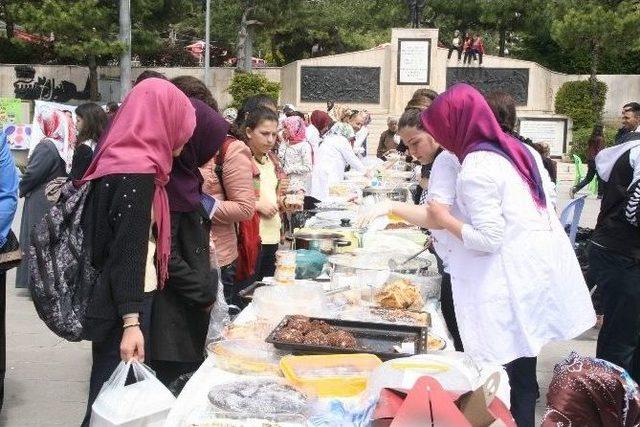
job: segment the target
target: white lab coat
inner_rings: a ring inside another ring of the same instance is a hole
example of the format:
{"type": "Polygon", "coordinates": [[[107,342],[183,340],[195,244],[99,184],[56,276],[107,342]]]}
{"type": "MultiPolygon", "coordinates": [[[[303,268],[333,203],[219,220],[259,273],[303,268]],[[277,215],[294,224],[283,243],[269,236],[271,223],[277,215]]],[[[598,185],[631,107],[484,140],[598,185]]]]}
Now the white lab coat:
{"type": "MultiPolygon", "coordinates": [[[[513,166],[503,157],[493,152],[479,151],[468,154],[464,161],[457,179],[455,206],[465,224],[462,233],[462,245],[454,245],[447,257],[451,276],[456,316],[465,351],[477,360],[504,364],[521,357],[536,357],[544,345],[552,341],[572,339],[595,325],[595,312],[575,254],[552,206],[555,195],[548,174],[542,173],[549,209],[537,208],[526,185],[513,166]]],[[[544,170],[539,156],[534,156],[540,171],[544,170]]]]}
{"type": "Polygon", "coordinates": [[[316,153],[322,140],[318,129],[311,123],[306,129],[306,138],[311,147],[314,154],[316,153]]]}
{"type": "Polygon", "coordinates": [[[312,173],[311,196],[321,201],[325,200],[329,195],[329,191],[330,187],[340,182],[344,179],[344,173],[347,165],[351,166],[352,170],[362,172],[366,172],[366,167],[356,155],[348,140],[341,135],[331,134],[326,136],[316,152],[314,165],[312,173]]]}

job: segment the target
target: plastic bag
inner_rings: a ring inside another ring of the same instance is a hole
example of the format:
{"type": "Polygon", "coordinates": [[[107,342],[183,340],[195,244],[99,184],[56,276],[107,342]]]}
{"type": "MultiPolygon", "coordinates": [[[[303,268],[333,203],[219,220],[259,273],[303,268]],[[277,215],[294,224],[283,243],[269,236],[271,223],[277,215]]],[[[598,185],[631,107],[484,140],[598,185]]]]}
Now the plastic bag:
{"type": "Polygon", "coordinates": [[[155,377],[155,373],[148,366],[136,361],[122,362],[118,365],[109,379],[103,386],[92,407],[90,427],[159,427],[163,425],[175,401],[173,394],[155,377]],[[131,369],[136,382],[126,385],[131,369]]]}
{"type": "Polygon", "coordinates": [[[318,251],[312,250],[298,249],[296,257],[296,279],[305,279],[312,280],[317,278],[322,272],[327,259],[325,255],[318,251]]]}
{"type": "MultiPolygon", "coordinates": [[[[225,299],[224,294],[223,284],[219,279],[216,300],[211,309],[208,330],[205,342],[205,349],[212,342],[223,340],[223,330],[231,323],[231,319],[229,315],[229,307],[225,299]]],[[[217,276],[218,278],[222,277],[214,247],[213,247],[210,255],[211,261],[211,268],[216,268],[218,273],[217,276]]]]}

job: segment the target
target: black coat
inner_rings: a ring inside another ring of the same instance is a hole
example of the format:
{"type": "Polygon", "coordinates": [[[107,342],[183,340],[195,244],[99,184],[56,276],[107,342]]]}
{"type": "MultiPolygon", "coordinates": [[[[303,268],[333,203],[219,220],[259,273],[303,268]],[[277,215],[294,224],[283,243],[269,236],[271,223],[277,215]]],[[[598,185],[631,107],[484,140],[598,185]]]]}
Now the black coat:
{"type": "Polygon", "coordinates": [[[151,325],[151,359],[159,361],[190,362],[199,362],[204,360],[204,347],[209,321],[209,308],[215,301],[218,283],[217,271],[211,269],[209,251],[210,220],[205,216],[204,211],[197,211],[187,213],[171,212],[172,249],[169,264],[169,278],[164,289],[156,294],[153,307],[151,325]]]}

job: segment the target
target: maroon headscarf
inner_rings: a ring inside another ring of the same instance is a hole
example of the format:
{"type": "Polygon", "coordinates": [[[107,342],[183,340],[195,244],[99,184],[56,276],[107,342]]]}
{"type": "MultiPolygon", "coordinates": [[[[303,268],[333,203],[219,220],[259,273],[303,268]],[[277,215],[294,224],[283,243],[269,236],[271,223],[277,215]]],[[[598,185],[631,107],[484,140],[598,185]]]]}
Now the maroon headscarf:
{"type": "Polygon", "coordinates": [[[316,110],[311,113],[310,119],[311,123],[315,126],[321,134],[323,130],[328,129],[332,122],[331,116],[325,112],[318,110],[316,110]]]}
{"type": "Polygon", "coordinates": [[[566,360],[556,365],[547,396],[547,408],[541,427],[576,426],[615,426],[628,427],[637,426],[640,422],[640,391],[638,386],[622,368],[603,360],[580,356],[573,351],[566,360]]]}
{"type": "Polygon", "coordinates": [[[505,158],[511,163],[528,186],[535,203],[539,207],[546,208],[546,199],[543,188],[541,176],[532,153],[520,142],[502,130],[493,113],[482,94],[468,84],[456,84],[435,99],[432,105],[422,113],[421,119],[424,128],[442,146],[456,155],[461,163],[469,153],[477,151],[489,151],[497,153],[505,158]]]}
{"type": "Polygon", "coordinates": [[[166,186],[171,212],[191,212],[199,208],[201,197],[201,187],[204,180],[198,168],[205,165],[215,154],[221,146],[228,132],[230,125],[222,116],[202,101],[190,97],[191,103],[195,109],[196,125],[192,136],[185,146],[180,156],[174,160],[169,182],[166,186]]]}

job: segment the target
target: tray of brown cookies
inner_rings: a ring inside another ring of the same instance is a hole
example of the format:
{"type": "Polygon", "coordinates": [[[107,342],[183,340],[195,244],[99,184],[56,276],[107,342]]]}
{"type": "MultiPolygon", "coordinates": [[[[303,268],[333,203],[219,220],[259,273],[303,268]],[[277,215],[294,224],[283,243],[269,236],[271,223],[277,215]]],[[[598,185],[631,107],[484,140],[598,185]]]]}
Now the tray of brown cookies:
{"type": "Polygon", "coordinates": [[[285,317],[264,341],[272,344],[279,349],[288,351],[294,354],[324,354],[367,353],[374,354],[383,360],[409,356],[427,352],[428,328],[418,326],[365,322],[336,319],[317,318],[295,315],[285,317]]]}

